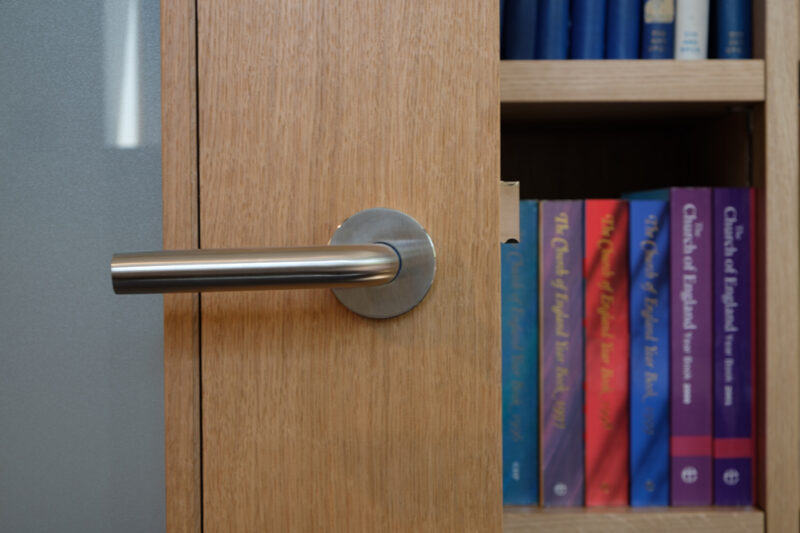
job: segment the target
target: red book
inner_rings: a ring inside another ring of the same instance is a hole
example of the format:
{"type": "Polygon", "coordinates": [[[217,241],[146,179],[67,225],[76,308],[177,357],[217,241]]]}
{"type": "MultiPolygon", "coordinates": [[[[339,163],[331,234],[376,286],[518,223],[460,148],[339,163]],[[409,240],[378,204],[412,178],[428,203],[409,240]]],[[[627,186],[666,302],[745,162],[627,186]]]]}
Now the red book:
{"type": "Polygon", "coordinates": [[[629,323],[628,232],[629,218],[627,201],[619,200],[585,200],[585,257],[584,261],[585,293],[585,452],[586,486],[585,501],[587,506],[623,506],[628,504],[629,484],[629,425],[628,406],[629,384],[629,323]]]}

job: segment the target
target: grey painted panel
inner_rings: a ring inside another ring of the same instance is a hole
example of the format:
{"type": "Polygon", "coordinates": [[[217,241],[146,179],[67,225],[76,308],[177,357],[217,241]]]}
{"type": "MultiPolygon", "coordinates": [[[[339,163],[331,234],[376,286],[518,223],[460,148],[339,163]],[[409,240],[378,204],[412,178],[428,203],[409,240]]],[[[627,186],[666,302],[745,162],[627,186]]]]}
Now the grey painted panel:
{"type": "Polygon", "coordinates": [[[154,0],[129,0],[49,2],[38,0],[1,0],[0,5],[0,531],[151,532],[165,530],[163,426],[162,299],[158,296],[114,296],[107,267],[112,252],[161,248],[161,200],[159,3],[154,0]]]}

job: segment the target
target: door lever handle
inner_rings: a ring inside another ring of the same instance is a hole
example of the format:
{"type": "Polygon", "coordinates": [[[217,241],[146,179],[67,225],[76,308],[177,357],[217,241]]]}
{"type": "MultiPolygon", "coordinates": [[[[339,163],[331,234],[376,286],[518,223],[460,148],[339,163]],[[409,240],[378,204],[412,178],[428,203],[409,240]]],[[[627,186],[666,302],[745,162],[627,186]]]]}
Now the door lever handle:
{"type": "Polygon", "coordinates": [[[389,318],[408,312],[424,298],[433,282],[436,264],[435,249],[431,238],[418,222],[402,212],[384,208],[375,208],[359,212],[343,222],[335,232],[328,246],[285,248],[161,251],[114,254],[111,261],[111,276],[115,294],[126,294],[316,288],[331,288],[341,303],[357,314],[372,318],[389,318]]]}

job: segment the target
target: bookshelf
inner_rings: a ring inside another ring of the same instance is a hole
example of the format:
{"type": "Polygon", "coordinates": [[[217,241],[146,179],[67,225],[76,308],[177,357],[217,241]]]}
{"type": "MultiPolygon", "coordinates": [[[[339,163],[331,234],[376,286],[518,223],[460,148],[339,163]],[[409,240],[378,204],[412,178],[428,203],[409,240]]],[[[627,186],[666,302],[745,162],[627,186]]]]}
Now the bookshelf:
{"type": "Polygon", "coordinates": [[[497,1],[303,2],[276,0],[273,10],[259,2],[220,3],[177,0],[161,3],[165,248],[291,245],[325,242],[329,227],[362,208],[381,205],[399,208],[426,222],[442,258],[433,292],[415,312],[392,322],[364,323],[342,311],[329,294],[171,295],[165,301],[166,506],[168,531],[284,528],[380,531],[500,531],[502,515],[506,532],[605,531],[779,532],[800,530],[800,411],[798,199],[798,70],[797,5],[785,0],[753,0],[755,60],[725,62],[527,62],[498,64],[497,1]],[[519,180],[522,198],[593,197],[657,185],[754,184],[760,192],[758,508],[631,509],[550,511],[532,507],[502,509],[500,496],[499,277],[497,185],[502,160],[502,177],[519,180]]]}
{"type": "Polygon", "coordinates": [[[797,531],[800,511],[800,419],[798,337],[799,280],[798,259],[798,79],[797,6],[780,0],[754,1],[754,59],[738,61],[502,61],[499,68],[501,111],[501,178],[520,182],[520,198],[613,197],[624,191],[673,185],[755,186],[759,192],[758,355],[757,409],[758,413],[757,508],[571,509],[543,509],[535,507],[505,507],[504,532],[567,531],[675,531],[730,532],[797,531]]]}
{"type": "Polygon", "coordinates": [[[616,510],[580,509],[573,510],[528,508],[509,508],[504,511],[504,533],[524,533],[540,531],[579,531],[583,533],[605,533],[610,531],[622,533],[637,533],[641,532],[654,533],[670,533],[678,531],[700,531],[708,533],[751,533],[764,531],[764,512],[754,509],[729,509],[712,507],[687,509],[671,508],[661,510],[628,508],[616,510]]]}
{"type": "Polygon", "coordinates": [[[500,94],[502,103],[617,103],[642,102],[652,103],[683,102],[763,102],[765,94],[764,73],[764,59],[740,60],[677,61],[671,60],[643,61],[633,60],[611,61],[604,60],[590,61],[501,61],[500,74],[500,94]]]}

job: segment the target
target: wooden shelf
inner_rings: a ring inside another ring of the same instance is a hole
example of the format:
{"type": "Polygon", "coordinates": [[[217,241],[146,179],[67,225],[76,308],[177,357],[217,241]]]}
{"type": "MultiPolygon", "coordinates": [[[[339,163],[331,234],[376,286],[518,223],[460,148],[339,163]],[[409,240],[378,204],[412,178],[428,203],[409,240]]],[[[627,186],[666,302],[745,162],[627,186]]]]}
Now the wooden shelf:
{"type": "Polygon", "coordinates": [[[546,509],[534,507],[505,507],[504,513],[503,533],[558,532],[605,533],[611,531],[616,533],[633,532],[659,533],[664,532],[745,533],[755,532],[764,533],[764,512],[754,508],[727,508],[723,507],[635,509],[628,508],[610,509],[546,509]]]}
{"type": "Polygon", "coordinates": [[[743,103],[762,102],[765,98],[765,68],[763,59],[750,60],[658,61],[649,60],[553,61],[501,61],[500,70],[501,103],[624,103],[635,102],[658,103],[697,102],[720,103],[743,103]]]}

